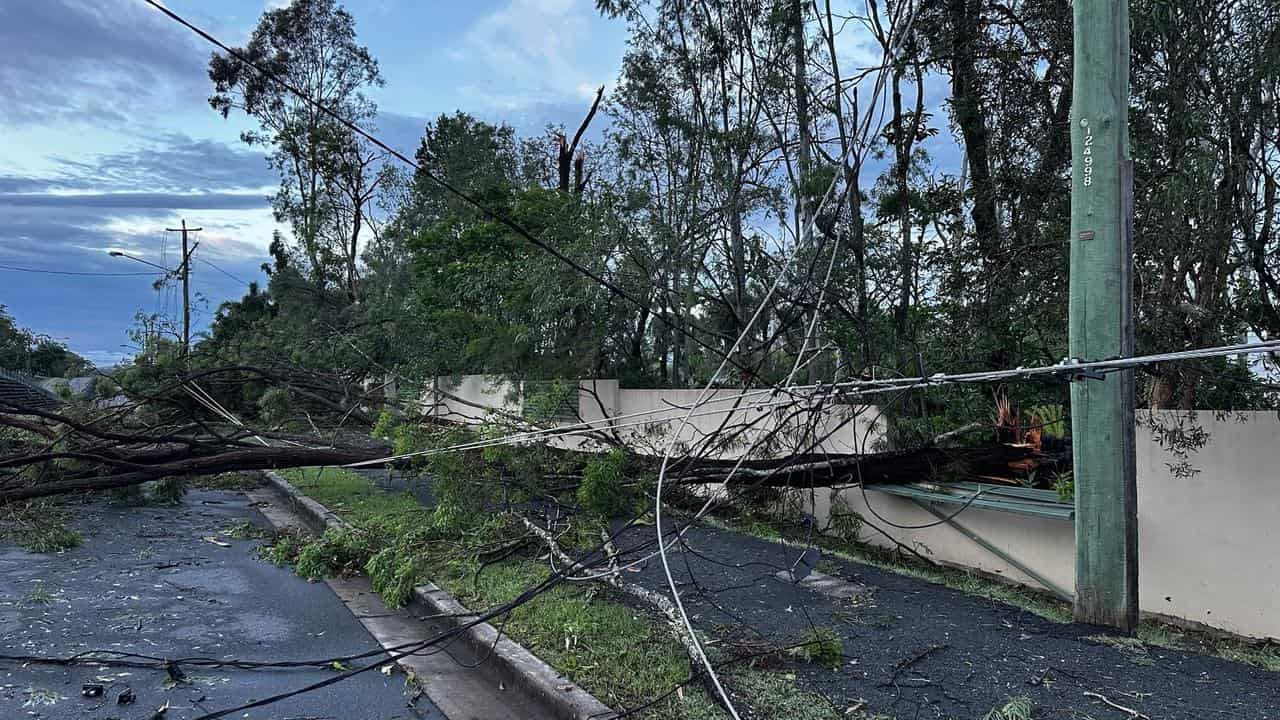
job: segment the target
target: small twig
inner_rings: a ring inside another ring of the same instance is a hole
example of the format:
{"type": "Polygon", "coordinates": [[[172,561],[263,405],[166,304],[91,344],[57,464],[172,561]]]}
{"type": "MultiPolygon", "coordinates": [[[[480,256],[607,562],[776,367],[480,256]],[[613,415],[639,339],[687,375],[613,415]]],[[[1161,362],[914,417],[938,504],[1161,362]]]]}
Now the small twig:
{"type": "Polygon", "coordinates": [[[1085,691],[1083,695],[1089,697],[1096,698],[1111,707],[1127,714],[1133,720],[1150,720],[1149,717],[1134,709],[1115,703],[1105,696],[1096,692],[1085,691]]]}
{"type": "Polygon", "coordinates": [[[914,655],[896,664],[893,671],[890,676],[880,683],[881,687],[892,685],[896,685],[898,676],[905,670],[913,666],[932,654],[938,651],[948,648],[948,644],[931,645],[918,652],[914,655]]]}

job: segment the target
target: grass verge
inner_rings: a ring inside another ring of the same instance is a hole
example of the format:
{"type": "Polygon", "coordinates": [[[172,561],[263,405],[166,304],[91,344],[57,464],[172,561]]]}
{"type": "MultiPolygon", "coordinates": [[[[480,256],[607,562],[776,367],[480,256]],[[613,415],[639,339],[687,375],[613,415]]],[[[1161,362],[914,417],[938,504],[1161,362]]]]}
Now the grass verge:
{"type": "MultiPolygon", "coordinates": [[[[386,493],[358,475],[345,470],[311,468],[281,473],[297,488],[341,516],[356,529],[348,538],[329,533],[318,542],[287,536],[263,550],[266,560],[293,563],[300,574],[313,576],[330,572],[366,572],[390,603],[403,599],[399,592],[430,579],[475,611],[505,603],[548,576],[549,568],[535,557],[542,549],[525,545],[513,555],[501,520],[491,517],[468,525],[446,540],[430,530],[443,522],[440,510],[423,507],[408,493],[386,493]]],[[[661,620],[620,600],[602,584],[559,584],[492,624],[615,709],[634,708],[664,696],[634,717],[660,719],[718,720],[728,716],[699,685],[685,684],[690,675],[689,659],[661,620]]],[[[792,717],[796,720],[864,719],[865,715],[837,711],[830,703],[797,687],[792,676],[743,666],[724,673],[735,692],[752,708],[751,717],[792,717]]]]}

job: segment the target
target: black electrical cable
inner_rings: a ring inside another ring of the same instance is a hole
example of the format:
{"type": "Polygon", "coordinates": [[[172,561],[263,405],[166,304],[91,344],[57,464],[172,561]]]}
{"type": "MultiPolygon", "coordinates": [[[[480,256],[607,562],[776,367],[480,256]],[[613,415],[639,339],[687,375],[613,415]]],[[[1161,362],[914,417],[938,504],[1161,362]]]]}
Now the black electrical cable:
{"type": "Polygon", "coordinates": [[[0,265],[0,270],[44,274],[75,276],[108,277],[120,277],[159,276],[165,273],[153,272],[104,272],[70,271],[30,268],[6,265],[0,265]]]}
{"type": "Polygon", "coordinates": [[[232,274],[214,263],[203,258],[195,257],[196,260],[209,266],[231,279],[247,287],[250,283],[232,274]]]}

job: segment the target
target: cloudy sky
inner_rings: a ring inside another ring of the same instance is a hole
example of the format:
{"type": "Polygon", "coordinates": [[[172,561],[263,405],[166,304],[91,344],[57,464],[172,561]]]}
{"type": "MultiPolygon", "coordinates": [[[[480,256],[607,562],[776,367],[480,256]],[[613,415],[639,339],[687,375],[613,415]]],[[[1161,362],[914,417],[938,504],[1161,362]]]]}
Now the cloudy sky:
{"type": "MultiPolygon", "coordinates": [[[[274,226],[266,199],[276,181],[260,155],[240,144],[238,134],[250,125],[242,116],[223,119],[206,105],[210,89],[205,69],[211,48],[139,0],[26,0],[0,3],[0,269],[0,302],[24,325],[62,341],[102,365],[130,354],[127,333],[136,312],[163,310],[176,300],[152,290],[148,266],[106,254],[116,249],[161,265],[175,265],[174,238],[162,232],[183,220],[204,228],[192,274],[193,290],[202,297],[201,327],[221,301],[241,295],[244,281],[263,280],[260,270],[274,226]]],[[[380,62],[387,86],[375,92],[382,135],[405,152],[414,150],[426,118],[461,108],[492,121],[506,121],[524,131],[536,131],[549,122],[570,124],[582,115],[593,88],[616,77],[626,40],[622,24],[597,17],[592,0],[474,0],[467,2],[404,0],[345,0],[357,20],[358,35],[380,62]]],[[[168,0],[168,5],[229,43],[242,44],[263,10],[282,0],[168,0]]]]}

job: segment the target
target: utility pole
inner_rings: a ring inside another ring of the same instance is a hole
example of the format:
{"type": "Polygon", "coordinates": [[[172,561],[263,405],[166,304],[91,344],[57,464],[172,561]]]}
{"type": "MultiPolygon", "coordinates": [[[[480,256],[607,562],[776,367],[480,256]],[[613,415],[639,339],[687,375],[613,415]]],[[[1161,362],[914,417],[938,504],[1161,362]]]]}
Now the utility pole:
{"type": "MultiPolygon", "coordinates": [[[[1069,338],[1071,358],[1096,360],[1134,353],[1132,305],[1132,165],[1128,148],[1129,42],[1128,0],[1075,0],[1072,135],[1073,166],[1071,204],[1069,338]]],[[[1076,378],[1071,387],[1073,450],[1075,491],[1076,583],[1074,614],[1076,621],[1109,626],[1131,633],[1138,621],[1137,503],[1134,440],[1134,372],[1112,372],[1099,379],[1076,378]]]]}
{"type": "Polygon", "coordinates": [[[183,308],[183,339],[181,356],[185,362],[189,354],[190,346],[190,301],[189,292],[190,258],[196,247],[188,247],[188,241],[189,233],[200,232],[203,228],[188,228],[183,218],[180,228],[166,228],[166,232],[181,232],[182,262],[178,269],[182,282],[183,308]]]}

